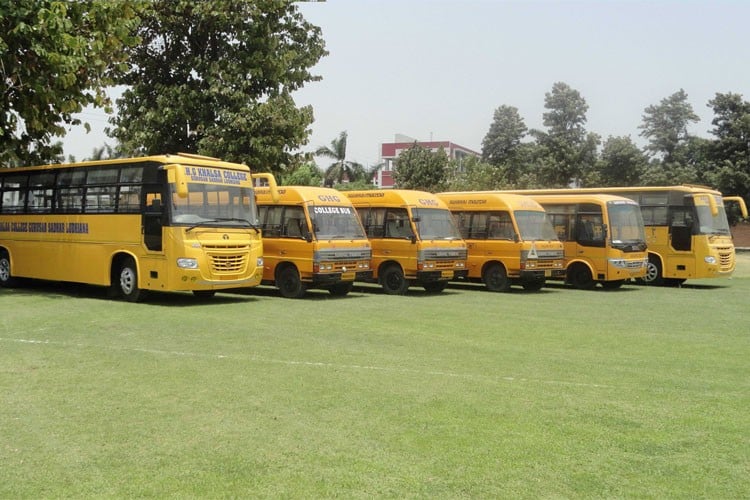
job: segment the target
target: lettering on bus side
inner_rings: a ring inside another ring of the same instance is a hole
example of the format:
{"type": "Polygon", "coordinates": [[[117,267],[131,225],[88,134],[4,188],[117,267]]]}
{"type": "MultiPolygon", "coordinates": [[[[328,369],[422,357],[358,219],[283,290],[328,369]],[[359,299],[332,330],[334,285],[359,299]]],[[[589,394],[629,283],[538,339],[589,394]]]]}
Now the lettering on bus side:
{"type": "Polygon", "coordinates": [[[341,201],[339,197],[335,195],[324,195],[320,194],[322,195],[318,195],[318,199],[325,202],[339,202],[341,201]]]}
{"type": "Polygon", "coordinates": [[[0,224],[0,232],[27,233],[60,233],[89,234],[89,227],[88,223],[70,222],[71,223],[55,222],[4,222],[0,224]]]}
{"type": "Polygon", "coordinates": [[[347,195],[350,198],[364,198],[368,197],[373,198],[377,198],[384,197],[385,193],[379,192],[366,192],[364,193],[351,193],[347,195]]]}
{"type": "Polygon", "coordinates": [[[313,214],[351,214],[352,212],[350,207],[321,206],[313,206],[313,214]]]}
{"type": "Polygon", "coordinates": [[[425,206],[435,207],[439,207],[439,204],[437,200],[431,199],[417,199],[418,203],[425,206]]]}

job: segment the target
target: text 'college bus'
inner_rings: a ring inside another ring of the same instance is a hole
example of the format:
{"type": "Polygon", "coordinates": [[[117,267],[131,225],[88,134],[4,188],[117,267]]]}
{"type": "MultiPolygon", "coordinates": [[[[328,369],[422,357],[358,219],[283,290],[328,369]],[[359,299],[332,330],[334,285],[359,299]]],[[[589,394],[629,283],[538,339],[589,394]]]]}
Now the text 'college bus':
{"type": "MultiPolygon", "coordinates": [[[[259,285],[262,277],[262,244],[250,170],[247,166],[194,155],[179,154],[8,169],[0,172],[0,285],[12,285],[16,277],[83,283],[110,287],[113,294],[130,301],[141,300],[147,291],[190,291],[199,296],[211,296],[218,290],[259,285]]],[[[268,174],[258,174],[268,180],[275,187],[275,180],[268,174]]]]}
{"type": "Polygon", "coordinates": [[[356,208],[372,247],[373,257],[372,261],[373,277],[388,294],[405,294],[411,284],[422,286],[429,292],[441,292],[449,281],[465,274],[467,250],[447,206],[433,194],[421,191],[393,190],[343,191],[356,208]]]}
{"type": "Polygon", "coordinates": [[[744,200],[737,196],[723,196],[720,192],[705,186],[687,185],[674,186],[585,188],[529,191],[540,194],[580,194],[603,193],[630,198],[639,204],[644,222],[646,242],[648,246],[648,269],[643,279],[644,283],[673,285],[682,283],[687,279],[697,279],[730,277],[736,267],[735,250],[723,201],[737,202],[743,217],[747,218],[748,214],[744,200]]]}
{"type": "Polygon", "coordinates": [[[542,206],[530,198],[514,194],[485,192],[448,192],[436,194],[448,207],[454,216],[461,235],[466,242],[468,250],[467,265],[468,281],[483,282],[490,291],[509,291],[512,284],[520,285],[527,290],[538,290],[544,286],[546,278],[565,276],[563,245],[559,240],[542,206]]]}
{"type": "Polygon", "coordinates": [[[617,289],[630,279],[638,279],[645,276],[647,259],[646,246],[643,223],[638,205],[628,198],[610,195],[587,194],[573,195],[540,195],[532,194],[532,198],[543,206],[559,238],[563,243],[565,254],[566,282],[579,289],[592,289],[598,282],[604,289],[617,289]]]}
{"type": "Polygon", "coordinates": [[[278,187],[278,201],[274,202],[269,188],[255,188],[263,237],[264,261],[263,283],[277,286],[282,296],[290,298],[301,298],[308,288],[326,288],[332,295],[343,296],[350,292],[355,280],[364,281],[372,277],[370,266],[372,253],[369,241],[349,199],[334,189],[318,187],[296,186],[278,187]]]}

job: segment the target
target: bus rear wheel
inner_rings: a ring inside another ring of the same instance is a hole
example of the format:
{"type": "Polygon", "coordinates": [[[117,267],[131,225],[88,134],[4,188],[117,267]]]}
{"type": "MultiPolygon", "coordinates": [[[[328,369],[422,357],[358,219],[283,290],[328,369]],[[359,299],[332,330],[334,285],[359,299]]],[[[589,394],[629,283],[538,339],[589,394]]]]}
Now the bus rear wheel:
{"type": "Polygon", "coordinates": [[[132,258],[125,258],[122,262],[119,268],[116,283],[113,285],[118,287],[117,291],[120,297],[130,302],[137,302],[143,299],[146,295],[146,291],[138,288],[138,279],[137,268],[135,262],[132,258]]]}
{"type": "Polygon", "coordinates": [[[12,276],[11,269],[11,265],[8,253],[4,250],[0,252],[0,287],[14,287],[17,283],[17,279],[12,276]]]}
{"type": "Polygon", "coordinates": [[[402,295],[406,294],[409,286],[409,284],[405,277],[403,272],[398,265],[393,264],[384,268],[380,276],[381,284],[386,294],[393,295],[402,295]]]}
{"type": "Polygon", "coordinates": [[[294,266],[288,265],[279,272],[276,280],[276,284],[282,296],[286,298],[302,298],[306,292],[306,288],[301,279],[299,272],[294,266]]]}
{"type": "Polygon", "coordinates": [[[640,279],[641,282],[648,285],[654,285],[659,286],[664,284],[664,279],[662,275],[662,267],[660,259],[650,254],[646,268],[646,273],[644,277],[640,279]]]}
{"type": "Polygon", "coordinates": [[[511,282],[507,275],[505,268],[499,264],[490,264],[484,271],[482,275],[482,279],[489,291],[496,292],[506,292],[510,290],[511,286],[511,282]]]}

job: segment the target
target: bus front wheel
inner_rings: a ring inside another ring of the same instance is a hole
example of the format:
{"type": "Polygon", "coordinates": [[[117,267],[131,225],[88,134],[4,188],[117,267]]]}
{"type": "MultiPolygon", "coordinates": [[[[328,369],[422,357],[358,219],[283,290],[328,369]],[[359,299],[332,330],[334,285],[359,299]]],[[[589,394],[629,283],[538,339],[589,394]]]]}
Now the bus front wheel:
{"type": "Polygon", "coordinates": [[[288,265],[279,272],[277,277],[276,284],[282,296],[286,298],[300,298],[304,296],[306,291],[306,287],[302,282],[298,271],[294,266],[288,265]]]}
{"type": "Polygon", "coordinates": [[[589,290],[595,287],[596,283],[593,279],[592,273],[588,267],[582,264],[575,264],[569,271],[568,276],[568,280],[573,287],[583,290],[589,290]]]}
{"type": "Polygon", "coordinates": [[[146,291],[138,288],[138,279],[137,268],[135,262],[132,258],[125,258],[122,262],[119,268],[116,284],[120,297],[130,302],[137,302],[143,299],[146,295],[146,291]]]}
{"type": "Polygon", "coordinates": [[[495,292],[506,292],[510,290],[511,286],[511,282],[507,275],[505,268],[499,264],[491,264],[483,272],[482,278],[488,290],[495,292]]]}
{"type": "Polygon", "coordinates": [[[402,295],[406,294],[409,286],[409,284],[401,268],[397,265],[389,265],[382,271],[380,278],[381,284],[386,294],[393,295],[402,295]]]}
{"type": "Polygon", "coordinates": [[[11,266],[8,253],[4,251],[0,251],[0,287],[11,287],[16,285],[17,281],[12,275],[11,270],[11,266]]]}

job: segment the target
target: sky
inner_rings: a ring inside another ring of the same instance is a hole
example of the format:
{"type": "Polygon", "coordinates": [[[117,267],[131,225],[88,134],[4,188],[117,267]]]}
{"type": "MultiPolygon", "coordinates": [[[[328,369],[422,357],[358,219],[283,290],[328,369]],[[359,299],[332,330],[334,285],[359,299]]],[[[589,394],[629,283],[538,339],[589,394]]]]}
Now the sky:
{"type": "MultiPolygon", "coordinates": [[[[379,163],[381,143],[393,141],[396,133],[422,140],[450,141],[481,153],[481,143],[492,122],[494,110],[503,105],[516,107],[529,128],[543,129],[544,98],[555,82],[563,82],[579,92],[589,106],[585,128],[602,136],[629,136],[639,145],[645,144],[639,129],[645,109],[683,89],[700,120],[689,132],[709,138],[713,113],[707,103],[718,93],[735,92],[750,100],[750,45],[747,30],[750,1],[567,1],[545,0],[513,1],[489,0],[330,0],[297,3],[306,20],[320,27],[329,53],[311,70],[323,80],[309,83],[293,95],[298,105],[312,105],[315,117],[309,143],[300,149],[308,152],[327,145],[343,131],[348,133],[347,159],[368,166],[379,163]]],[[[86,135],[80,126],[71,130],[64,140],[65,152],[82,159],[96,147],[115,142],[102,133],[108,119],[103,111],[87,109],[80,117],[91,124],[92,132],[86,135]]],[[[331,161],[320,158],[317,163],[323,168],[331,161]]]]}

